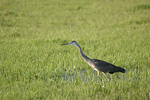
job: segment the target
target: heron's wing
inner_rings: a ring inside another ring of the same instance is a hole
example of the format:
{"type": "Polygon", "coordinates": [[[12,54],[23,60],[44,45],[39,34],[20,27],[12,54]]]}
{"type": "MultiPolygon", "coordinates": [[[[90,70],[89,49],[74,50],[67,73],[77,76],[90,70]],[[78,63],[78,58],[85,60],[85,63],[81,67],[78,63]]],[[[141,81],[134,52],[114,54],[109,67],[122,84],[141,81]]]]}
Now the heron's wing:
{"type": "Polygon", "coordinates": [[[111,66],[116,67],[116,66],[112,64],[105,61],[94,59],[93,58],[93,63],[98,66],[104,67],[111,66]]]}
{"type": "Polygon", "coordinates": [[[107,72],[111,72],[115,70],[116,68],[116,66],[112,64],[105,61],[94,59],[93,58],[93,63],[97,69],[101,71],[106,73],[107,72]]]}

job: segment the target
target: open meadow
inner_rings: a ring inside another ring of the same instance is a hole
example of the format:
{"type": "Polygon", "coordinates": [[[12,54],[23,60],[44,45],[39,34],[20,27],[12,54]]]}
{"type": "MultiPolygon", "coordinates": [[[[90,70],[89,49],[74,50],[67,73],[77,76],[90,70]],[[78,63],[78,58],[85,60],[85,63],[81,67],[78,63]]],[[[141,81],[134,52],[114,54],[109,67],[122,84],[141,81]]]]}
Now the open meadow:
{"type": "Polygon", "coordinates": [[[37,99],[46,100],[120,100],[150,100],[150,0],[1,0],[0,3],[0,100],[39,100],[37,99]],[[84,54],[90,58],[103,60],[126,69],[126,73],[121,73],[107,74],[111,77],[111,81],[101,73],[99,77],[97,76],[97,72],[86,63],[80,55],[78,49],[74,46],[61,46],[62,43],[66,43],[71,41],[74,40],[78,42],[82,49],[84,54]]]}

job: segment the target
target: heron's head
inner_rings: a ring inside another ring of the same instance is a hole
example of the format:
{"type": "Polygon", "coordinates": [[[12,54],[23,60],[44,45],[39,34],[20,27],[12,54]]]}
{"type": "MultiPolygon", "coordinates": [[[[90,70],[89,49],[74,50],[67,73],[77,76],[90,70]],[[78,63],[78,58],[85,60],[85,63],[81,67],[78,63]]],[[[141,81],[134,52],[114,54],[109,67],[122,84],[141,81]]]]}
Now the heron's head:
{"type": "Polygon", "coordinates": [[[71,42],[63,44],[60,45],[74,45],[78,47],[78,45],[76,41],[71,41],[71,42]]]}

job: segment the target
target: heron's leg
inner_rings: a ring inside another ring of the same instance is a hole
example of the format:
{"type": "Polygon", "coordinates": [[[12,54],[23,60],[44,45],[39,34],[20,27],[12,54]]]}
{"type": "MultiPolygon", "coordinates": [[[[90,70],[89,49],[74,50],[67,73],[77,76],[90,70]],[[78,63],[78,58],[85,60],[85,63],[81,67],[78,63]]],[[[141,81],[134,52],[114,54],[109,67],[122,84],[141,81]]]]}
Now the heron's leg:
{"type": "Polygon", "coordinates": [[[109,78],[110,81],[111,79],[106,73],[102,72],[105,76],[109,78]]]}
{"type": "Polygon", "coordinates": [[[98,77],[100,72],[101,71],[97,71],[98,77]]]}

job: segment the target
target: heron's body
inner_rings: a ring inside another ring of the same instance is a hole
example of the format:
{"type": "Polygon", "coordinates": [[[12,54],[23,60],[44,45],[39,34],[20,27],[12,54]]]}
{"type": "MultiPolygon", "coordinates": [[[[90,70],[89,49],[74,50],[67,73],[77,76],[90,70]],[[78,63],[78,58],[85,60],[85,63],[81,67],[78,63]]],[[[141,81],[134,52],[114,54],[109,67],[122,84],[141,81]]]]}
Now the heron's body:
{"type": "Polygon", "coordinates": [[[125,69],[124,69],[120,67],[118,67],[112,64],[101,60],[93,59],[88,58],[82,51],[81,48],[76,41],[71,41],[71,42],[64,44],[61,45],[76,45],[74,46],[78,47],[80,53],[83,59],[93,68],[98,72],[98,76],[100,71],[101,72],[110,79],[109,76],[106,75],[107,71],[108,72],[111,74],[113,74],[115,72],[120,72],[125,73],[125,69]]]}

